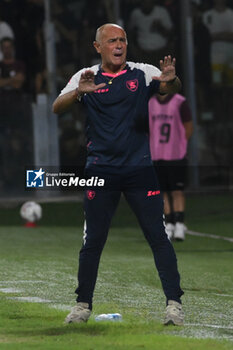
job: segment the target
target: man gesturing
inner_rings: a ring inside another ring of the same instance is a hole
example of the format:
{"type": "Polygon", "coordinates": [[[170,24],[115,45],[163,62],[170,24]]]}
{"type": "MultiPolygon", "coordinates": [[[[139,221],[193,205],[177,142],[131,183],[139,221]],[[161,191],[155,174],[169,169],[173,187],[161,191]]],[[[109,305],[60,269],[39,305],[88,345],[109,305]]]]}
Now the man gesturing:
{"type": "Polygon", "coordinates": [[[80,251],[79,262],[77,297],[77,304],[66,318],[66,323],[87,321],[90,316],[92,308],[92,301],[97,275],[100,258],[108,233],[111,221],[119,201],[122,191],[130,206],[136,215],[145,237],[151,248],[166,298],[166,309],[165,324],[183,325],[183,315],[180,298],[183,293],[180,287],[180,278],[177,268],[175,252],[167,236],[163,222],[163,201],[160,193],[159,186],[151,161],[146,125],[148,120],[148,101],[151,95],[157,92],[164,93],[176,93],[180,88],[180,80],[176,77],[175,68],[175,60],[168,56],[159,62],[161,70],[151,65],[126,61],[127,45],[127,38],[124,29],[114,24],[106,24],[97,29],[94,46],[101,57],[101,64],[89,68],[85,68],[76,73],[55,101],[53,107],[54,113],[62,113],[79,99],[87,109],[87,127],[86,132],[88,153],[86,167],[87,176],[98,176],[106,179],[106,185],[104,189],[92,189],[92,196],[87,190],[84,201],[85,219],[83,246],[80,251]]]}

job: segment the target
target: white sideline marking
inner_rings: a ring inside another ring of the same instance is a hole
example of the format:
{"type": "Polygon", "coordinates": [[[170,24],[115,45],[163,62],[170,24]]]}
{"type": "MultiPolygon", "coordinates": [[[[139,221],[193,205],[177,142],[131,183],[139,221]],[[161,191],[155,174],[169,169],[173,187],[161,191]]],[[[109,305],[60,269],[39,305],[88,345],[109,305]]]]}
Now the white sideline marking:
{"type": "Polygon", "coordinates": [[[37,297],[8,297],[8,299],[11,299],[21,301],[31,302],[40,303],[50,303],[53,301],[44,299],[37,297]]]}
{"type": "Polygon", "coordinates": [[[224,297],[233,297],[233,295],[224,294],[212,293],[213,294],[217,296],[224,297]]]}
{"type": "Polygon", "coordinates": [[[0,288],[0,292],[7,293],[18,293],[23,292],[21,290],[13,288],[0,288]]]}
{"type": "MultiPolygon", "coordinates": [[[[37,297],[7,297],[7,299],[22,301],[37,303],[53,303],[51,302],[53,301],[44,299],[37,297]]],[[[65,311],[70,310],[71,307],[69,305],[61,304],[51,304],[50,307],[55,309],[65,311]]],[[[12,288],[0,288],[0,292],[7,293],[20,293],[24,291],[18,289],[12,288]]]]}
{"type": "Polygon", "coordinates": [[[189,230],[187,230],[186,233],[190,235],[196,236],[205,237],[216,239],[220,239],[228,241],[233,243],[233,238],[222,236],[210,234],[197,232],[189,230]]]}
{"type": "Polygon", "coordinates": [[[185,323],[185,326],[191,326],[204,327],[208,327],[218,329],[233,329],[233,327],[231,326],[223,326],[217,325],[207,324],[191,323],[185,323]]]}
{"type": "Polygon", "coordinates": [[[71,307],[71,306],[63,304],[52,304],[48,306],[57,310],[66,311],[70,311],[71,307]]]}
{"type": "Polygon", "coordinates": [[[31,283],[29,284],[36,283],[46,283],[47,285],[47,281],[37,280],[20,280],[14,281],[16,280],[9,281],[11,280],[4,280],[6,281],[2,280],[4,281],[0,281],[0,285],[4,284],[8,284],[23,283],[31,283]]]}

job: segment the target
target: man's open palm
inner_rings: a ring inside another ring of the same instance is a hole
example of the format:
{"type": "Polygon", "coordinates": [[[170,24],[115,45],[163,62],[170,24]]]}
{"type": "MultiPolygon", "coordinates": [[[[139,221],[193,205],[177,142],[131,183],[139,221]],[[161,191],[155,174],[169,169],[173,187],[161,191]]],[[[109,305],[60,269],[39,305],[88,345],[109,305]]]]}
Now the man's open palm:
{"type": "Polygon", "coordinates": [[[78,89],[79,93],[88,93],[93,92],[105,86],[107,84],[103,83],[96,85],[94,82],[94,72],[90,70],[86,70],[86,71],[82,73],[79,81],[79,85],[78,89]]]}

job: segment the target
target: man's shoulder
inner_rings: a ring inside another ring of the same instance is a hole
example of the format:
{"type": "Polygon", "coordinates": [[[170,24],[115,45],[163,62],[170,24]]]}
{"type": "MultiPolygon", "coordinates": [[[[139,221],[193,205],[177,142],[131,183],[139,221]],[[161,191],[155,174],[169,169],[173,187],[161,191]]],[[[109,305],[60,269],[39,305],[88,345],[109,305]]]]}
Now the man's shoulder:
{"type": "Polygon", "coordinates": [[[136,69],[140,70],[146,73],[151,72],[160,72],[160,70],[156,67],[150,64],[137,62],[128,61],[127,63],[128,65],[131,70],[136,69]]]}
{"type": "Polygon", "coordinates": [[[152,81],[152,77],[159,76],[161,75],[161,71],[156,67],[152,65],[144,63],[128,62],[127,63],[128,65],[131,70],[135,70],[134,69],[141,71],[144,75],[146,84],[146,86],[150,85],[151,81],[152,81]]]}

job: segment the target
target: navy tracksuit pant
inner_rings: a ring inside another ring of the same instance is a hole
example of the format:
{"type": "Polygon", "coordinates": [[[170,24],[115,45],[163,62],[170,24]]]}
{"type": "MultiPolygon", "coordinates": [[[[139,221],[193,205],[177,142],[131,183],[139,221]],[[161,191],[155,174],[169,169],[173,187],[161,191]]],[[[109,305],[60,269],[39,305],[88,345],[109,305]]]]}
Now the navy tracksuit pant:
{"type": "Polygon", "coordinates": [[[78,302],[87,302],[92,309],[92,299],[97,277],[99,263],[102,251],[106,241],[111,221],[117,207],[122,191],[130,206],[136,215],[145,237],[151,247],[156,265],[165,295],[168,300],[174,300],[180,302],[180,298],[183,293],[180,287],[180,277],[177,268],[177,262],[175,253],[172,245],[169,240],[165,231],[163,220],[163,200],[158,188],[157,178],[153,166],[127,169],[109,169],[96,167],[92,169],[87,170],[87,177],[96,176],[105,179],[106,184],[103,189],[92,189],[86,191],[84,202],[85,217],[84,238],[83,245],[80,251],[79,259],[78,286],[76,290],[78,302]]]}

